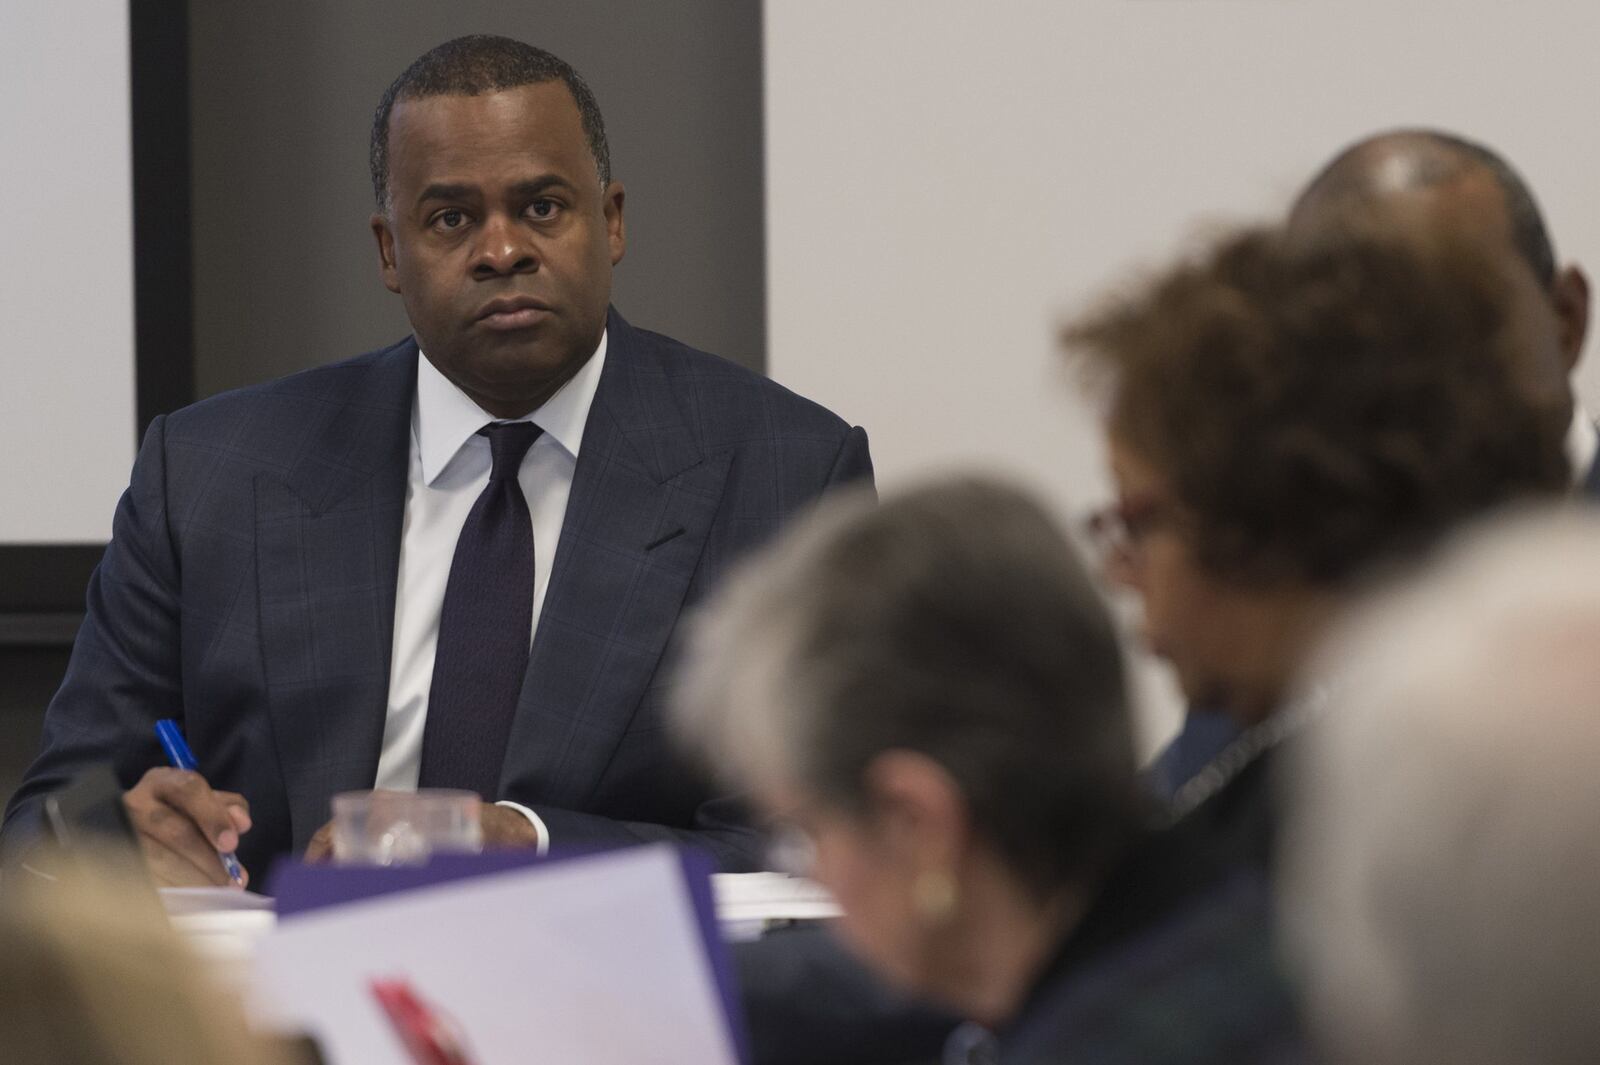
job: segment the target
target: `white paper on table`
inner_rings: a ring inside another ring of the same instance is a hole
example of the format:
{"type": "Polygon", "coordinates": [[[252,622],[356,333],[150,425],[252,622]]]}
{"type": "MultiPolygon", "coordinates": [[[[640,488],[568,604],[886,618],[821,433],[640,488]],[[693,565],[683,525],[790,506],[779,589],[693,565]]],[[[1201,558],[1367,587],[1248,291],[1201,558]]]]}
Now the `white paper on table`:
{"type": "Polygon", "coordinates": [[[810,880],[773,872],[740,874],[717,874],[712,877],[718,917],[721,922],[813,920],[831,919],[840,916],[841,910],[830,894],[823,887],[810,880]]]}
{"type": "Polygon", "coordinates": [[[271,897],[233,887],[162,887],[158,892],[162,903],[169,916],[174,917],[198,913],[274,910],[274,901],[271,897]]]}
{"type": "Polygon", "coordinates": [[[243,985],[258,946],[272,931],[276,923],[274,900],[270,897],[229,887],[197,887],[193,888],[160,888],[159,895],[172,925],[192,950],[208,964],[211,974],[229,988],[237,989],[243,985]]]}
{"type": "Polygon", "coordinates": [[[199,955],[238,970],[248,963],[260,941],[271,932],[276,922],[273,898],[231,887],[194,887],[190,888],[160,888],[159,895],[172,925],[199,955]]]}
{"type": "Polygon", "coordinates": [[[305,1031],[317,1037],[330,1065],[408,1065],[409,1057],[368,986],[373,978],[405,977],[417,995],[461,1029],[476,1065],[520,1065],[532,1061],[615,1065],[734,1065],[738,1060],[679,858],[670,846],[658,845],[481,876],[328,908],[286,920],[259,948],[247,997],[254,1019],[264,1027],[305,1031]]]}

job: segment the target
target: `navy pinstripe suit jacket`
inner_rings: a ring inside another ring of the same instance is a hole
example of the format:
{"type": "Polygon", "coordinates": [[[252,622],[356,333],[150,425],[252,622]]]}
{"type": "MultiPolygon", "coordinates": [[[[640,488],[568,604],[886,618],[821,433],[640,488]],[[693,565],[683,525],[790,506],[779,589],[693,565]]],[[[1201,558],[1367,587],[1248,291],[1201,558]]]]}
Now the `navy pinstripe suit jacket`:
{"type": "MultiPolygon", "coordinates": [[[[38,832],[42,797],[89,763],[109,760],[126,786],[163,761],[151,728],[158,717],[180,717],[207,780],[248,797],[254,825],[238,852],[258,878],[273,857],[302,847],[329,816],[329,796],[374,782],[385,718],[417,349],[410,339],[390,348],[207,400],[153,422],[116,513],[112,543],[89,585],[86,617],[63,684],[46,713],[43,750],[8,807],[4,832],[13,854],[38,832]]],[[[872,478],[866,436],[824,409],[743,368],[627,324],[612,310],[606,362],[585,432],[553,571],[501,774],[501,795],[539,811],[558,844],[604,845],[670,838],[706,846],[725,869],[748,868],[759,860],[759,842],[731,800],[720,798],[673,756],[662,724],[671,638],[681,609],[701,596],[731,562],[831,485],[872,478]]]]}

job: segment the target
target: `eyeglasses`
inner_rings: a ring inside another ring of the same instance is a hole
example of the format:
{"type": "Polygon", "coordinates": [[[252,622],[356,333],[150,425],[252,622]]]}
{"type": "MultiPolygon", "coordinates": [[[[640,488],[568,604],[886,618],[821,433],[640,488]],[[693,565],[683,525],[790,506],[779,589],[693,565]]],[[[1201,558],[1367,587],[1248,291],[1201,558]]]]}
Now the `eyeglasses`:
{"type": "Polygon", "coordinates": [[[1109,562],[1134,563],[1141,561],[1144,542],[1151,533],[1172,521],[1175,507],[1170,501],[1154,493],[1144,493],[1127,497],[1094,511],[1084,522],[1086,533],[1103,559],[1109,562]]]}

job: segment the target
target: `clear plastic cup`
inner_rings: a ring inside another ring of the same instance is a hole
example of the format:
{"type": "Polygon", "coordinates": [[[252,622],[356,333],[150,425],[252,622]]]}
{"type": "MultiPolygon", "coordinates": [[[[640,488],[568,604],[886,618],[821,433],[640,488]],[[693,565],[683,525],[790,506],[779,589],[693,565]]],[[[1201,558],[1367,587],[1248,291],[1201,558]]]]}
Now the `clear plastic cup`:
{"type": "Polygon", "coordinates": [[[388,790],[354,791],[333,796],[333,861],[340,864],[378,866],[421,864],[434,854],[466,854],[482,852],[481,799],[474,791],[444,789],[421,789],[414,791],[388,790]]]}

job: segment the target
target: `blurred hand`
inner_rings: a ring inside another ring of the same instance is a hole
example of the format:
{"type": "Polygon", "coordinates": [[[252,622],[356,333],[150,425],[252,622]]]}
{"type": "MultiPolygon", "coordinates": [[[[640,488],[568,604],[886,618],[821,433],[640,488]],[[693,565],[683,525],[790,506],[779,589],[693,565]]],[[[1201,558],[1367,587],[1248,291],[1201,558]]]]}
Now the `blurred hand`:
{"type": "Polygon", "coordinates": [[[481,809],[482,828],[485,849],[534,848],[538,842],[538,834],[530,820],[517,810],[492,804],[484,803],[481,809]]]}
{"type": "Polygon", "coordinates": [[[222,865],[218,852],[236,851],[241,835],[251,828],[247,800],[240,794],[212,789],[197,772],[164,767],[150,769],[135,787],[123,794],[123,805],[137,834],[147,864],[159,886],[226,886],[232,883],[222,865]]]}
{"type": "Polygon", "coordinates": [[[309,842],[302,859],[307,863],[318,864],[332,860],[332,850],[333,822],[330,821],[317,830],[309,842]]]}
{"type": "MultiPolygon", "coordinates": [[[[485,849],[518,848],[531,848],[536,846],[538,841],[537,831],[527,817],[515,810],[484,802],[480,807],[480,818],[485,849]]],[[[320,828],[313,836],[303,857],[306,862],[314,864],[331,860],[333,825],[330,821],[320,828]]]]}

